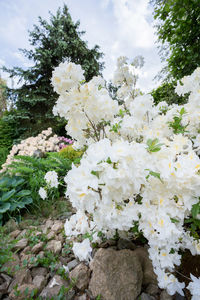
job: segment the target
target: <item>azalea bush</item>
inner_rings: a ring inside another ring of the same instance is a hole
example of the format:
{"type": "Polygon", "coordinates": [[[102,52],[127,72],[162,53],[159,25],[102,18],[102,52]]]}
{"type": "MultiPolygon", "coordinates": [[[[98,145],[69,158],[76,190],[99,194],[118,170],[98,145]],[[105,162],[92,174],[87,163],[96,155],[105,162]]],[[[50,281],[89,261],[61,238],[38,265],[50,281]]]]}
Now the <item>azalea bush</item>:
{"type": "Polygon", "coordinates": [[[4,172],[7,168],[15,159],[17,155],[26,156],[37,156],[35,157],[42,155],[43,157],[46,152],[58,152],[58,151],[66,146],[73,144],[73,142],[70,138],[60,137],[55,134],[53,134],[52,128],[48,128],[47,130],[44,130],[39,134],[35,137],[30,137],[24,140],[23,140],[18,144],[13,146],[7,157],[6,162],[2,165],[2,169],[0,172],[4,172]]]}
{"type": "MultiPolygon", "coordinates": [[[[91,246],[89,241],[98,242],[102,236],[109,238],[114,236],[117,230],[118,235],[129,238],[134,234],[135,223],[148,241],[149,247],[149,253],[160,288],[165,288],[170,295],[177,292],[182,295],[185,284],[178,281],[174,274],[175,267],[181,264],[181,251],[187,249],[194,255],[200,254],[200,238],[198,234],[193,234],[188,223],[196,220],[197,228],[200,215],[200,157],[200,104],[199,100],[200,80],[200,68],[196,69],[192,75],[183,78],[181,82],[177,84],[176,91],[178,95],[190,94],[187,103],[179,106],[175,104],[169,105],[162,100],[156,107],[150,94],[137,96],[135,84],[135,68],[141,64],[141,58],[137,58],[130,67],[125,57],[119,57],[117,67],[114,76],[114,81],[118,86],[121,105],[110,97],[103,78],[95,77],[89,82],[85,83],[83,72],[80,65],[65,62],[60,64],[53,72],[52,82],[55,91],[60,95],[53,110],[54,114],[65,118],[69,121],[66,126],[67,133],[76,141],[73,145],[74,148],[87,148],[78,166],[74,164],[64,179],[67,185],[66,195],[70,200],[72,205],[78,212],[65,222],[65,235],[77,237],[87,235],[91,236],[80,243],[74,243],[73,251],[81,260],[90,259],[91,246]]],[[[200,291],[196,287],[200,280],[191,275],[191,282],[188,288],[196,300],[200,295],[200,291]]],[[[56,176],[54,172],[48,179],[50,186],[55,179],[57,186],[56,176]]]]}

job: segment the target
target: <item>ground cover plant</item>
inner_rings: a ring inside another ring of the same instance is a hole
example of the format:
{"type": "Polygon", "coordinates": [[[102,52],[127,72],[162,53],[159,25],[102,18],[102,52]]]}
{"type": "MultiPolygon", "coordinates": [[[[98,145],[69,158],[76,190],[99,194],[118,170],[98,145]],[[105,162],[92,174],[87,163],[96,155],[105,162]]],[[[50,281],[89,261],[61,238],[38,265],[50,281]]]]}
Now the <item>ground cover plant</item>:
{"type": "Polygon", "coordinates": [[[1,178],[0,179],[0,225],[2,225],[4,217],[6,219],[7,219],[17,215],[19,216],[19,211],[24,208],[29,204],[33,202],[33,200],[31,196],[31,190],[27,189],[27,185],[26,184],[25,179],[19,176],[5,176],[1,178]]]}
{"type": "Polygon", "coordinates": [[[11,217],[17,218],[18,222],[25,211],[24,208],[34,214],[41,214],[44,216],[48,216],[54,210],[57,215],[68,211],[68,203],[62,200],[65,192],[64,181],[65,174],[72,168],[72,163],[76,164],[80,162],[80,159],[83,154],[83,151],[76,151],[70,146],[73,142],[71,139],[51,134],[53,129],[49,128],[35,137],[30,137],[17,145],[13,146],[7,158],[6,163],[2,166],[0,180],[5,183],[8,181],[14,184],[17,180],[21,185],[26,186],[26,190],[31,194],[31,201],[25,205],[22,205],[22,201],[20,200],[16,209],[14,209],[14,203],[16,203],[14,197],[15,196],[12,184],[8,184],[6,188],[1,185],[0,194],[3,198],[0,203],[1,220],[3,224],[3,214],[4,216],[4,222],[11,217]],[[45,186],[46,182],[44,178],[45,174],[54,170],[57,172],[60,184],[58,189],[51,189],[48,193],[48,198],[46,191],[43,189],[43,195],[46,194],[45,202],[41,200],[38,190],[41,186],[45,186]],[[6,198],[6,193],[8,193],[8,199],[6,198]]]}
{"type": "MultiPolygon", "coordinates": [[[[187,104],[181,105],[169,105],[164,101],[155,106],[151,95],[136,96],[132,89],[134,85],[134,77],[125,57],[120,57],[114,77],[114,82],[118,85],[121,101],[123,95],[123,102],[120,106],[117,101],[111,99],[102,78],[96,77],[86,83],[80,66],[68,62],[60,64],[53,73],[52,81],[55,91],[60,95],[53,110],[55,114],[66,118],[68,122],[66,127],[67,131],[75,141],[73,148],[88,147],[79,164],[74,165],[65,178],[67,186],[66,195],[70,200],[77,213],[67,220],[65,226],[66,235],[78,237],[82,235],[86,238],[81,242],[74,242],[73,251],[80,260],[90,260],[91,247],[90,242],[100,242],[100,235],[109,238],[115,235],[131,237],[134,233],[133,228],[137,228],[149,242],[149,255],[153,263],[154,271],[157,275],[160,288],[165,288],[169,294],[173,295],[177,292],[182,295],[185,284],[177,279],[174,272],[175,268],[181,264],[181,254],[186,248],[194,255],[200,254],[199,220],[200,204],[199,200],[200,192],[199,187],[200,165],[199,153],[200,148],[199,105],[200,68],[196,69],[191,76],[184,77],[175,90],[179,95],[190,93],[187,104]]],[[[195,300],[200,296],[199,279],[191,275],[191,282],[187,287],[195,300]]],[[[50,189],[59,185],[59,181],[55,171],[47,176],[50,189]]]]}

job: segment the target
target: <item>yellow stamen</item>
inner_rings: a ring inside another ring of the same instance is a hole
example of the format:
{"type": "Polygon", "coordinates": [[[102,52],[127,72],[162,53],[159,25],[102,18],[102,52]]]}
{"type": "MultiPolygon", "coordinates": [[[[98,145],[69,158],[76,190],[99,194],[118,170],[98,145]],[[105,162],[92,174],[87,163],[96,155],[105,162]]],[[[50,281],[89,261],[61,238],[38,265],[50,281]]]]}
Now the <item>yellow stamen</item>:
{"type": "Polygon", "coordinates": [[[81,197],[83,197],[87,194],[83,193],[82,193],[78,196],[81,197]]]}
{"type": "Polygon", "coordinates": [[[164,199],[161,198],[160,200],[160,204],[162,204],[164,200],[164,199]]]}

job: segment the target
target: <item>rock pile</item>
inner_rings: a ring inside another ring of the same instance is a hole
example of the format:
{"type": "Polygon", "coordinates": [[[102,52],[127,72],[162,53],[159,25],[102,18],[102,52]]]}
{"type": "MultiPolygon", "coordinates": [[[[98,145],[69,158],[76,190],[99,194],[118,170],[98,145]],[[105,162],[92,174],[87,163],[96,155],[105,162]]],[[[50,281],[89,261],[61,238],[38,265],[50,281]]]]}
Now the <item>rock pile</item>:
{"type": "Polygon", "coordinates": [[[93,251],[93,260],[88,264],[83,262],[79,262],[74,256],[69,245],[65,241],[63,221],[49,219],[39,226],[30,226],[24,230],[20,230],[16,227],[9,235],[13,245],[12,251],[13,251],[12,257],[3,266],[0,275],[0,299],[10,300],[14,299],[18,300],[25,299],[53,299],[96,300],[166,300],[177,299],[167,295],[166,291],[162,291],[158,288],[156,277],[153,271],[152,264],[148,257],[148,253],[146,247],[138,247],[131,242],[123,239],[106,241],[93,251]]]}

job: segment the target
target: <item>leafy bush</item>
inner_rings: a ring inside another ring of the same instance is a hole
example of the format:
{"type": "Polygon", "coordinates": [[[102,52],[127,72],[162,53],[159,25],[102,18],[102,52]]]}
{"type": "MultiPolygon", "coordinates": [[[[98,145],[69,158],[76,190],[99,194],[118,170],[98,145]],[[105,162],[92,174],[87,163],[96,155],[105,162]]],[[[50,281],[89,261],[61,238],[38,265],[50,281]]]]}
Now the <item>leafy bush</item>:
{"type": "Polygon", "coordinates": [[[84,152],[85,151],[79,150],[80,151],[74,150],[72,146],[68,146],[66,147],[61,150],[60,149],[59,156],[62,156],[60,157],[64,158],[68,159],[72,161],[76,161],[77,159],[81,158],[84,152]]]}
{"type": "Polygon", "coordinates": [[[15,128],[15,124],[11,123],[13,122],[8,122],[7,119],[9,113],[5,113],[3,117],[1,118],[0,119],[0,148],[2,148],[2,147],[10,149],[11,148],[13,144],[13,140],[16,136],[15,128]]]}
{"type": "Polygon", "coordinates": [[[0,224],[2,224],[4,218],[13,216],[27,205],[31,203],[33,201],[30,195],[31,195],[31,191],[26,189],[25,185],[26,185],[25,181],[22,177],[18,176],[12,176],[14,177],[7,176],[3,176],[0,180],[0,224]]]}
{"type": "Polygon", "coordinates": [[[1,167],[5,162],[7,157],[7,156],[9,152],[8,148],[4,147],[0,148],[0,169],[1,167]]]}
{"type": "Polygon", "coordinates": [[[164,101],[169,105],[173,104],[174,103],[180,105],[182,105],[186,103],[188,98],[188,95],[181,96],[177,95],[175,91],[176,84],[174,81],[173,83],[165,82],[156,89],[154,89],[151,93],[152,97],[153,95],[154,103],[157,105],[159,102],[164,101]]]}
{"type": "MultiPolygon", "coordinates": [[[[13,175],[19,174],[25,181],[29,190],[30,188],[33,201],[33,205],[32,208],[37,210],[35,211],[41,210],[41,206],[43,206],[43,202],[46,206],[47,202],[42,200],[38,194],[39,188],[45,184],[44,176],[48,171],[55,170],[59,177],[60,182],[64,183],[64,178],[68,171],[71,169],[72,161],[68,159],[63,158],[57,153],[47,153],[47,158],[38,158],[27,156],[16,156],[15,158],[16,160],[9,165],[6,173],[9,173],[13,175]]],[[[51,193],[51,201],[59,198],[64,192],[65,188],[64,184],[60,185],[59,189],[53,189],[51,193]]]]}

